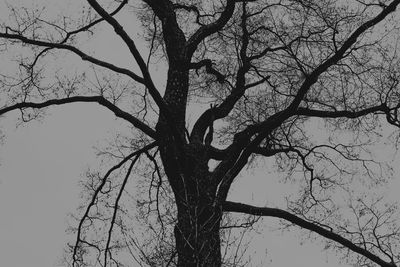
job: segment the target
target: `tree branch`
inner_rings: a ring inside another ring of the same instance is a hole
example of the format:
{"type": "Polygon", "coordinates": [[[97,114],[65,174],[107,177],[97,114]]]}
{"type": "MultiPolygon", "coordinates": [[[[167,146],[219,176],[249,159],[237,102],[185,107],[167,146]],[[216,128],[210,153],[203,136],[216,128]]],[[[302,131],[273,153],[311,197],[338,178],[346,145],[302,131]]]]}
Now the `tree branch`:
{"type": "Polygon", "coordinates": [[[348,50],[355,44],[359,37],[369,29],[376,25],[387,17],[390,13],[394,12],[399,4],[400,4],[400,0],[393,1],[376,16],[372,19],[367,21],[357,28],[336,52],[334,55],[329,58],[315,69],[311,74],[307,76],[304,82],[300,88],[294,100],[289,106],[286,110],[295,110],[299,105],[311,86],[317,81],[320,75],[333,65],[340,61],[348,50]]]}
{"type": "Polygon", "coordinates": [[[129,177],[132,171],[133,167],[139,158],[141,154],[137,154],[135,158],[132,161],[128,169],[120,189],[119,191],[113,207],[113,214],[108,232],[107,242],[106,245],[104,255],[104,266],[107,266],[107,256],[109,252],[111,255],[110,246],[112,235],[112,233],[116,218],[119,207],[119,202],[120,200],[126,185],[129,177]]]}
{"type": "Polygon", "coordinates": [[[104,18],[114,29],[114,31],[118,34],[128,47],[128,48],[134,57],[141,71],[143,76],[144,82],[143,82],[149,90],[150,95],[151,95],[163,114],[166,116],[170,117],[170,113],[165,103],[160,94],[156,88],[149,73],[146,62],[145,62],[137,48],[134,41],[129,36],[118,21],[104,10],[99,4],[96,0],[88,0],[88,2],[98,14],[104,18]]]}
{"type": "Polygon", "coordinates": [[[339,243],[349,249],[353,251],[366,257],[372,261],[383,267],[397,267],[392,263],[387,262],[363,248],[357,246],[349,240],[335,233],[320,226],[305,220],[293,214],[283,210],[275,208],[262,207],[258,207],[245,204],[227,201],[223,205],[223,211],[228,212],[235,212],[249,214],[259,216],[263,216],[274,217],[286,220],[296,225],[309,230],[315,232],[324,237],[339,243]]]}
{"type": "Polygon", "coordinates": [[[19,34],[11,34],[6,31],[5,33],[0,33],[0,38],[3,38],[13,40],[18,40],[24,43],[43,47],[59,49],[66,50],[72,52],[82,58],[82,60],[90,62],[96,65],[101,66],[121,74],[124,74],[130,77],[134,80],[142,84],[145,84],[145,80],[133,72],[127,69],[119,67],[107,62],[98,59],[88,55],[77,48],[73,46],[65,44],[59,43],[54,43],[38,40],[30,39],[19,34]]]}
{"type": "Polygon", "coordinates": [[[235,8],[235,2],[237,1],[231,0],[227,0],[227,3],[225,8],[218,19],[214,22],[200,27],[189,39],[187,42],[187,53],[188,55],[192,55],[195,51],[196,50],[199,43],[207,37],[215,33],[223,28],[232,16],[235,8]]]}
{"type": "Polygon", "coordinates": [[[96,189],[86,210],[79,223],[77,234],[77,238],[74,247],[73,254],[72,259],[73,257],[73,267],[76,263],[78,261],[77,257],[79,245],[80,242],[84,243],[85,242],[81,237],[82,228],[85,221],[88,218],[90,210],[95,204],[97,200],[97,197],[103,188],[106,183],[108,178],[111,174],[113,172],[121,167],[128,161],[133,157],[138,156],[147,151],[153,148],[157,145],[157,142],[153,142],[149,144],[138,150],[133,152],[122,160],[117,164],[107,171],[107,172],[102,179],[100,184],[96,189]]]}
{"type": "Polygon", "coordinates": [[[369,20],[358,27],[335,53],[316,68],[307,76],[290,105],[282,111],[277,112],[262,122],[249,126],[237,135],[247,135],[249,137],[247,142],[241,142],[241,147],[237,147],[238,143],[233,143],[230,145],[242,150],[238,155],[236,159],[229,160],[224,168],[225,175],[222,179],[219,189],[218,196],[219,202],[226,198],[229,188],[234,179],[240,171],[246,164],[253,150],[275,129],[281,125],[285,121],[296,113],[302,100],[309,90],[317,81],[320,75],[333,65],[340,61],[351,46],[355,44],[357,40],[365,31],[379,23],[391,13],[395,11],[400,2],[400,0],[393,1],[375,17],[369,20]],[[251,139],[250,136],[256,136],[251,139]]]}
{"type": "Polygon", "coordinates": [[[196,71],[201,68],[204,67],[205,67],[207,73],[214,75],[219,83],[224,83],[225,79],[225,76],[222,74],[212,66],[212,61],[209,59],[204,59],[202,60],[194,63],[190,63],[190,69],[195,69],[196,71]]]}
{"type": "Polygon", "coordinates": [[[149,126],[130,114],[122,110],[115,105],[110,102],[102,96],[74,96],[74,97],[59,99],[54,99],[43,102],[38,103],[30,102],[24,102],[15,104],[11,106],[0,108],[0,116],[10,111],[18,109],[31,108],[38,109],[43,108],[54,105],[60,105],[69,103],[84,102],[94,102],[99,104],[109,109],[118,117],[126,120],[152,138],[157,140],[157,133],[149,126]]]}
{"type": "MultiPolygon", "coordinates": [[[[200,141],[204,135],[207,127],[207,124],[211,119],[216,120],[227,116],[231,111],[234,107],[238,100],[244,95],[246,88],[246,79],[245,77],[250,68],[250,62],[247,56],[247,51],[249,43],[249,36],[247,28],[247,16],[246,3],[242,3],[242,8],[241,25],[242,31],[241,40],[242,44],[239,53],[241,62],[241,66],[237,69],[236,80],[235,85],[230,94],[224,99],[220,105],[216,106],[205,111],[201,115],[197,120],[194,125],[190,137],[190,139],[194,141],[200,141]]],[[[229,0],[227,4],[231,3],[229,0]]]]}
{"type": "MultiPolygon", "coordinates": [[[[68,39],[70,36],[89,29],[99,23],[105,20],[102,17],[100,18],[95,20],[87,25],[75,30],[69,32],[68,31],[66,36],[62,42],[63,43],[68,40],[68,39]]],[[[123,0],[117,8],[112,12],[108,15],[112,16],[116,15],[128,2],[128,0],[123,0]]]]}
{"type": "MultiPolygon", "coordinates": [[[[284,110],[273,115],[257,125],[252,125],[253,129],[252,132],[261,132],[266,129],[270,130],[275,128],[291,116],[296,114],[300,104],[306,94],[313,84],[316,83],[320,75],[333,65],[342,59],[346,51],[351,48],[351,47],[364,32],[377,24],[387,17],[390,13],[394,12],[400,3],[400,0],[395,0],[378,14],[377,16],[372,19],[367,21],[357,28],[343,44],[341,48],[334,53],[334,54],[321,64],[312,72],[307,76],[291,104],[284,110]]],[[[265,134],[264,134],[255,139],[251,143],[259,142],[263,139],[265,134]]]]}
{"type": "Polygon", "coordinates": [[[388,108],[387,108],[386,104],[381,104],[381,105],[368,108],[357,111],[350,111],[346,110],[336,111],[331,111],[317,110],[299,107],[296,112],[296,115],[301,115],[310,117],[331,118],[356,118],[364,116],[368,114],[379,112],[385,113],[386,112],[388,108]]]}
{"type": "MultiPolygon", "coordinates": [[[[70,37],[77,34],[81,32],[87,31],[91,28],[103,21],[104,21],[104,18],[100,18],[93,21],[86,25],[71,31],[67,31],[64,29],[52,23],[50,23],[46,21],[40,20],[48,24],[60,29],[66,33],[66,35],[62,41],[58,43],[60,44],[64,44],[68,41],[70,37]]],[[[43,55],[50,50],[54,49],[54,47],[47,47],[44,49],[39,53],[38,54],[35,59],[31,65],[35,65],[39,58],[43,55]]],[[[109,14],[112,16],[116,15],[123,7],[127,4],[128,0],[123,0],[119,6],[112,12],[109,14]]]]}

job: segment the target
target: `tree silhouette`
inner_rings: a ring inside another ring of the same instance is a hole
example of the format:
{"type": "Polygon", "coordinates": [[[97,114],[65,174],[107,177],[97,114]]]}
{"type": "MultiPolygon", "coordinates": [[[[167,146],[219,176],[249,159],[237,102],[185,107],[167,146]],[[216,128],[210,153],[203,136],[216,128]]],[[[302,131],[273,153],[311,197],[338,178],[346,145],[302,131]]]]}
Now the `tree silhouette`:
{"type": "MultiPolygon", "coordinates": [[[[235,226],[235,218],[223,216],[232,213],[281,218],[289,225],[306,229],[325,238],[329,247],[348,253],[358,266],[396,266],[400,261],[400,229],[396,221],[397,206],[385,204],[383,197],[370,197],[356,188],[368,180],[376,184],[386,181],[384,166],[368,151],[370,143],[380,138],[379,128],[386,123],[398,128],[399,91],[398,18],[396,11],[400,0],[376,1],[228,0],[224,1],[158,0],[131,1],[121,0],[95,1],[89,0],[76,13],[68,14],[43,8],[9,7],[9,18],[1,23],[1,54],[13,61],[1,75],[2,104],[0,115],[20,109],[22,122],[38,118],[45,107],[80,102],[99,104],[130,124],[133,130],[128,141],[100,153],[119,162],[107,171],[88,172],[83,186],[86,200],[75,229],[76,241],[70,247],[69,263],[73,266],[119,266],[118,253],[124,250],[140,263],[156,266],[221,266],[224,262],[221,251],[227,236],[224,231],[235,226]],[[253,206],[228,200],[230,189],[245,168],[252,168],[265,158],[275,158],[277,168],[295,180],[300,187],[299,194],[289,198],[285,209],[253,206]],[[148,186],[148,199],[137,200],[136,206],[150,225],[148,248],[127,235],[131,210],[124,207],[128,192],[127,181],[136,174],[141,175],[148,186]],[[134,63],[131,67],[124,67],[90,50],[85,43],[111,27],[110,37],[122,41],[134,63]],[[138,30],[142,41],[137,41],[126,17],[139,19],[143,26],[138,30]],[[323,122],[326,135],[314,136],[316,124],[323,122]],[[167,69],[164,82],[155,68],[165,63],[167,69]],[[145,40],[147,48],[139,47],[145,40]]],[[[245,226],[253,225],[258,217],[246,217],[245,226]]]]}

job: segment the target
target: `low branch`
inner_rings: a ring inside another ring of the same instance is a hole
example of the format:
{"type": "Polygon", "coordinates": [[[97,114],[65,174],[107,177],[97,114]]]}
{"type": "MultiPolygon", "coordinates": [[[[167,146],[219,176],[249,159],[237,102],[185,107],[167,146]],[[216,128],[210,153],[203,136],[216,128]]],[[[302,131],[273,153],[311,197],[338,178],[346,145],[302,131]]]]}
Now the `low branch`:
{"type": "Polygon", "coordinates": [[[79,223],[78,227],[76,243],[75,243],[72,257],[73,259],[73,266],[75,266],[78,260],[77,258],[78,252],[79,244],[85,242],[81,237],[82,228],[84,223],[88,217],[90,210],[96,203],[98,194],[100,193],[106,183],[109,176],[116,170],[120,168],[128,161],[132,158],[136,156],[136,157],[149,150],[153,148],[157,145],[157,142],[153,142],[136,151],[127,156],[117,164],[107,171],[107,172],[102,179],[101,182],[95,191],[88,206],[87,206],[86,210],[79,223]]]}
{"type": "Polygon", "coordinates": [[[120,200],[126,185],[129,177],[132,171],[133,167],[139,158],[141,154],[137,154],[135,158],[132,161],[129,167],[117,196],[113,208],[113,214],[110,225],[108,233],[107,241],[104,254],[104,266],[107,266],[107,256],[109,252],[111,255],[110,246],[111,241],[113,228],[115,224],[117,214],[119,207],[119,202],[120,200]]]}
{"type": "Polygon", "coordinates": [[[11,106],[0,108],[0,116],[10,111],[19,109],[30,108],[38,109],[48,107],[54,105],[60,105],[69,103],[86,102],[92,102],[97,103],[109,109],[118,117],[126,120],[152,138],[157,140],[157,135],[156,131],[135,117],[128,113],[122,110],[103,97],[101,96],[74,96],[74,97],[58,99],[53,99],[43,102],[38,103],[30,102],[24,102],[15,104],[11,106]]]}
{"type": "Polygon", "coordinates": [[[349,240],[335,233],[320,226],[305,220],[293,214],[283,210],[275,208],[262,207],[258,207],[236,202],[226,201],[223,205],[223,211],[228,212],[233,212],[242,213],[259,216],[263,216],[274,217],[286,220],[296,225],[314,232],[324,237],[334,241],[353,251],[366,257],[370,260],[383,267],[397,267],[394,263],[387,262],[365,249],[358,246],[349,240]]]}

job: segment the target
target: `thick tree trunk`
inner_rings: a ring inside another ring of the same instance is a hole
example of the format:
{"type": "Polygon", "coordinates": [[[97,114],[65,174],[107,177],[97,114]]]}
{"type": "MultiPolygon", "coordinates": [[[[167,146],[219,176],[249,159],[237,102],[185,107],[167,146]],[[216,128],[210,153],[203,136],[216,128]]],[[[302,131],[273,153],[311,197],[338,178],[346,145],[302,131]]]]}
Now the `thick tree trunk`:
{"type": "Polygon", "coordinates": [[[187,143],[186,136],[185,120],[188,89],[189,85],[188,80],[189,72],[187,68],[188,62],[173,53],[169,56],[170,66],[164,99],[170,111],[174,125],[170,125],[164,116],[160,115],[156,129],[160,134],[160,153],[165,172],[175,196],[176,205],[178,211],[175,229],[175,239],[178,258],[178,266],[183,267],[217,267],[221,266],[220,224],[222,215],[222,208],[214,203],[217,185],[211,178],[207,164],[208,160],[206,148],[200,143],[187,143]]]}
{"type": "Polygon", "coordinates": [[[220,233],[221,209],[212,206],[199,200],[198,203],[194,203],[188,207],[182,204],[178,209],[178,222],[175,228],[176,247],[178,254],[178,266],[183,267],[199,266],[210,267],[217,267],[221,266],[221,250],[220,233]]]}
{"type": "Polygon", "coordinates": [[[212,181],[206,162],[202,156],[205,156],[201,152],[195,149],[186,149],[186,164],[184,174],[180,179],[168,179],[172,181],[181,180],[178,188],[174,188],[177,211],[177,223],[175,227],[175,236],[176,248],[178,256],[178,266],[183,267],[199,266],[212,267],[217,267],[221,266],[221,258],[220,225],[222,214],[222,207],[215,203],[215,196],[217,189],[217,184],[212,181]]]}
{"type": "Polygon", "coordinates": [[[217,267],[221,266],[220,224],[222,216],[222,207],[214,202],[217,189],[217,184],[211,178],[205,157],[204,149],[197,149],[191,145],[186,145],[184,151],[184,166],[179,162],[175,161],[173,146],[161,150],[161,156],[169,182],[174,192],[177,211],[177,222],[175,226],[175,241],[178,258],[178,267],[202,267],[217,267]]]}

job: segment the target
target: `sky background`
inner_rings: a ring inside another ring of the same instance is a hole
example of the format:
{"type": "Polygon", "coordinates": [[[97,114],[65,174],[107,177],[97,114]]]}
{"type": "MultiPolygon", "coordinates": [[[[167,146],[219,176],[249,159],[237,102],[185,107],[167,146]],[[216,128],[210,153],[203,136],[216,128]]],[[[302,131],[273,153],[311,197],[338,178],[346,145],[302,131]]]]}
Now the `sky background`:
{"type": "MultiPolygon", "coordinates": [[[[96,162],[94,147],[112,137],[121,126],[120,120],[116,120],[112,113],[95,104],[72,104],[67,106],[50,108],[46,117],[40,122],[34,121],[16,128],[16,122],[19,112],[12,112],[0,117],[0,128],[5,136],[0,147],[0,266],[15,267],[47,267],[58,266],[68,237],[65,232],[68,226],[68,213],[74,213],[78,207],[80,190],[78,183],[82,175],[91,164],[96,162]]],[[[334,254],[323,251],[321,243],[303,242],[298,232],[284,232],[274,231],[276,219],[266,219],[272,227],[266,227],[254,241],[254,258],[263,261],[266,266],[282,267],[291,266],[313,266],[328,267],[339,266],[348,267],[348,265],[338,263],[338,258],[334,254]]],[[[256,172],[247,180],[234,186],[234,193],[238,198],[265,199],[265,196],[274,197],[286,189],[272,173],[268,175],[256,172]]],[[[86,47],[94,50],[104,59],[117,62],[122,66],[132,67],[132,59],[126,59],[126,48],[115,42],[115,38],[108,38],[112,32],[106,29],[86,47]]],[[[36,4],[45,4],[52,8],[66,8],[68,1],[52,1],[35,1],[36,4]]],[[[393,196],[400,187],[398,179],[393,182],[393,196]]],[[[163,74],[155,75],[156,82],[162,83],[163,74]]],[[[134,25],[138,22],[131,18],[121,18],[134,25]]],[[[138,29],[135,25],[130,30],[133,37],[138,29]]],[[[0,17],[4,11],[4,1],[0,6],[0,17]]],[[[398,163],[398,159],[391,158],[387,159],[398,163]]],[[[31,5],[33,1],[22,1],[31,5]]],[[[0,68],[6,68],[4,64],[0,63],[0,68]]],[[[395,172],[396,179],[399,171],[395,172]]]]}
{"type": "MultiPolygon", "coordinates": [[[[0,265],[10,267],[41,267],[64,266],[58,264],[69,237],[64,233],[68,226],[68,213],[74,213],[79,203],[80,189],[78,185],[81,176],[90,164],[95,162],[95,146],[108,138],[112,137],[115,130],[120,124],[111,113],[94,104],[84,105],[78,103],[67,106],[51,108],[47,117],[41,122],[33,122],[16,128],[15,123],[19,112],[10,113],[0,119],[5,138],[0,150],[0,265]]],[[[337,263],[338,258],[331,254],[322,251],[321,243],[304,242],[300,244],[303,239],[297,231],[287,232],[274,231],[277,219],[266,219],[272,225],[262,230],[260,235],[253,240],[255,248],[249,250],[256,260],[269,264],[264,266],[284,267],[289,266],[318,266],[323,267],[348,266],[337,263]]],[[[267,195],[280,194],[283,185],[272,177],[256,174],[241,185],[236,185],[235,190],[238,198],[261,199],[267,195]]]]}

